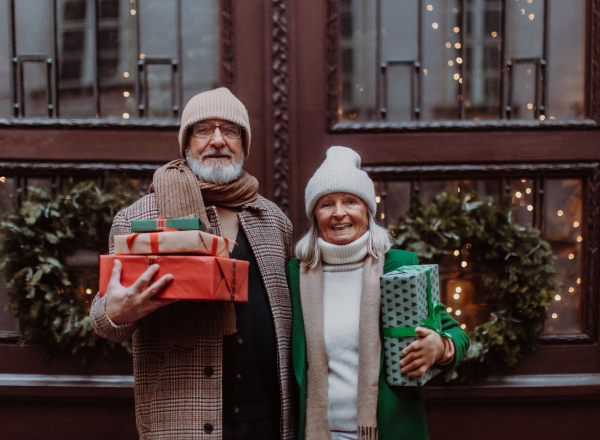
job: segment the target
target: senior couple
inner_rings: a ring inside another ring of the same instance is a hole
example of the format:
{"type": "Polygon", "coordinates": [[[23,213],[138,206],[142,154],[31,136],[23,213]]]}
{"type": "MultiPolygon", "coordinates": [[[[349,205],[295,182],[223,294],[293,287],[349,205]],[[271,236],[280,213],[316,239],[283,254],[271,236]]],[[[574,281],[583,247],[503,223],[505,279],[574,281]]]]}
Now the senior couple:
{"type": "MultiPolygon", "coordinates": [[[[131,220],[194,215],[211,224],[217,234],[238,242],[230,257],[249,261],[249,303],[205,303],[154,299],[173,278],[171,274],[151,282],[159,266],[151,266],[130,288],[120,285],[121,264],[116,260],[106,296],[94,298],[90,321],[99,335],[119,342],[133,337],[136,417],[140,439],[309,440],[334,439],[428,439],[422,388],[388,386],[382,369],[379,276],[405,265],[418,264],[416,253],[392,249],[389,233],[375,222],[376,205],[373,181],[360,168],[360,156],[344,146],[330,148],[322,165],[311,178],[304,194],[310,229],[292,249],[292,223],[275,205],[258,194],[258,181],[242,169],[250,151],[251,132],[246,108],[228,89],[220,88],[193,96],[183,111],[179,139],[181,159],[170,162],[155,172],[150,194],[115,215],[110,237],[111,253],[114,235],[129,234],[131,220]]],[[[405,349],[401,369],[411,377],[422,375],[431,365],[453,369],[463,358],[470,343],[456,321],[443,311],[442,326],[451,339],[425,328],[416,328],[420,338],[405,349]]]]}

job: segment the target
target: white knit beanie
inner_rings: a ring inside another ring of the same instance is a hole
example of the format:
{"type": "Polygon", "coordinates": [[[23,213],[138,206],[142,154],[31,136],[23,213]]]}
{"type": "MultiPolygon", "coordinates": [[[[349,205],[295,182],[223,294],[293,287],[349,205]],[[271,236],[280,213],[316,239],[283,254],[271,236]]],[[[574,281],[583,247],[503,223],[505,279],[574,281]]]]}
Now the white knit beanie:
{"type": "Polygon", "coordinates": [[[313,213],[314,206],[321,197],[327,194],[337,192],[351,193],[361,198],[368,206],[371,216],[375,217],[377,206],[374,185],[367,173],[361,170],[361,158],[355,151],[349,148],[334,145],[327,150],[325,160],[308,182],[305,192],[306,213],[310,220],[313,213]]]}
{"type": "Polygon", "coordinates": [[[227,88],[220,88],[198,94],[190,99],[183,110],[179,136],[180,152],[182,157],[185,158],[184,151],[188,142],[188,129],[195,124],[203,120],[216,119],[220,119],[225,120],[233,124],[241,126],[244,130],[243,148],[246,159],[249,154],[251,135],[248,113],[245,107],[240,100],[233,95],[227,88]]]}

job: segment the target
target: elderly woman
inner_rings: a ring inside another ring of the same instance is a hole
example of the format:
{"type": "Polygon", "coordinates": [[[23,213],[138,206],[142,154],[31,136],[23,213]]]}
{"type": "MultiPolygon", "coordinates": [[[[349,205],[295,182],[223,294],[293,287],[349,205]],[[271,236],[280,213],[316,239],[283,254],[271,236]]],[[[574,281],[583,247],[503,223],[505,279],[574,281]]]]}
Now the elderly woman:
{"type": "MultiPolygon", "coordinates": [[[[296,244],[296,258],[287,264],[287,273],[293,308],[293,365],[300,392],[298,440],[351,439],[428,439],[422,387],[390,387],[386,382],[381,349],[380,300],[379,276],[405,265],[418,264],[417,255],[411,252],[391,249],[391,238],[389,232],[375,223],[376,203],[373,183],[364,171],[360,170],[360,156],[352,150],[342,147],[332,147],[327,152],[327,158],[308,183],[305,194],[307,215],[310,221],[310,231],[296,244]]],[[[434,364],[442,368],[453,368],[464,356],[469,345],[468,339],[457,322],[443,311],[442,328],[453,337],[444,338],[434,331],[424,328],[416,328],[420,338],[403,351],[402,372],[412,377],[420,376],[434,364]]]]}

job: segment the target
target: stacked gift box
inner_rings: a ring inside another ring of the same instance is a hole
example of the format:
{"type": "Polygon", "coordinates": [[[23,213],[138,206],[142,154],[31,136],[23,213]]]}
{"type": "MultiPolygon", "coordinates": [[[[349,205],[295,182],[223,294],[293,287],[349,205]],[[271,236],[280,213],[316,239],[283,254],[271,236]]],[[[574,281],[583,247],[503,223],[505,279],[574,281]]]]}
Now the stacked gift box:
{"type": "Polygon", "coordinates": [[[438,332],[443,336],[449,337],[441,329],[441,317],[440,288],[438,266],[434,264],[426,265],[403,266],[399,269],[382,275],[380,279],[381,297],[381,312],[384,338],[383,345],[387,381],[389,385],[402,386],[421,386],[437,374],[436,369],[432,367],[419,377],[409,377],[401,371],[400,362],[403,358],[402,351],[419,338],[415,331],[416,327],[426,327],[438,332]]]}
{"type": "Polygon", "coordinates": [[[248,302],[248,262],[229,258],[229,255],[236,243],[213,234],[213,230],[198,218],[163,218],[147,220],[132,220],[131,225],[131,235],[115,235],[114,240],[114,255],[101,255],[100,260],[100,296],[105,294],[111,276],[114,260],[118,259],[122,262],[121,282],[123,286],[129,287],[153,264],[158,264],[160,268],[154,279],[158,279],[166,274],[173,274],[173,280],[154,298],[171,299],[248,302]]]}

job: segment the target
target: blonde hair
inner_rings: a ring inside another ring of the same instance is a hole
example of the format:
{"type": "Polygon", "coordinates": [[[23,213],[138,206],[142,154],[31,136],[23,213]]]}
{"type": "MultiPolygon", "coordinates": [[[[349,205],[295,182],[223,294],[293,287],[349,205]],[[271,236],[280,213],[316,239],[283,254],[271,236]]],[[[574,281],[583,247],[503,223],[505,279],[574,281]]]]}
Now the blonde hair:
{"type": "MultiPolygon", "coordinates": [[[[318,244],[319,233],[318,230],[318,224],[316,218],[313,213],[308,232],[298,241],[295,247],[295,255],[301,261],[301,265],[313,268],[317,265],[320,257],[320,252],[318,244]]],[[[388,252],[392,245],[392,238],[388,230],[376,223],[370,214],[368,218],[370,233],[368,243],[368,253],[376,259],[388,252]]]]}

